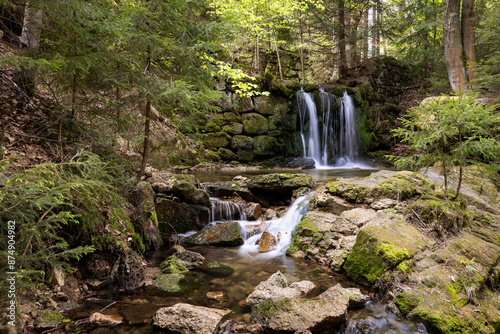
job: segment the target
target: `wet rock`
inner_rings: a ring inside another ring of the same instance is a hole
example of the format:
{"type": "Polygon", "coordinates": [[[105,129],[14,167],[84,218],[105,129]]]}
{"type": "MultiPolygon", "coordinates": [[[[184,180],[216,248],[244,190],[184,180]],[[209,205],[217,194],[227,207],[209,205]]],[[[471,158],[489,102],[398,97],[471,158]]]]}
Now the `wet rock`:
{"type": "Polygon", "coordinates": [[[205,271],[209,274],[213,276],[221,277],[225,277],[229,276],[234,273],[234,269],[229,266],[216,262],[210,262],[205,269],[205,271]]]}
{"type": "Polygon", "coordinates": [[[207,206],[196,205],[179,202],[164,198],[157,198],[156,205],[157,217],[160,231],[164,233],[175,234],[195,230],[199,230],[208,224],[209,220],[209,210],[207,206]]]}
{"type": "Polygon", "coordinates": [[[243,244],[244,242],[239,228],[239,224],[235,222],[225,222],[225,223],[216,225],[216,226],[209,227],[195,234],[184,239],[183,242],[190,244],[202,245],[223,246],[238,246],[243,244]]]}
{"type": "Polygon", "coordinates": [[[278,217],[278,215],[276,211],[272,209],[267,209],[265,212],[265,218],[266,220],[270,220],[277,219],[278,217]]]}
{"type": "Polygon", "coordinates": [[[309,158],[297,157],[298,158],[293,158],[286,161],[284,167],[288,168],[307,169],[311,169],[315,168],[315,163],[314,159],[309,158]]]}
{"type": "Polygon", "coordinates": [[[174,256],[170,256],[164,261],[159,266],[163,273],[168,274],[173,274],[180,273],[188,271],[187,267],[174,256]]]}
{"type": "Polygon", "coordinates": [[[266,230],[269,225],[265,221],[261,221],[260,224],[256,225],[246,225],[244,228],[243,233],[248,237],[258,234],[262,233],[266,230]]]}
{"type": "Polygon", "coordinates": [[[284,275],[279,271],[275,272],[268,280],[261,282],[245,300],[246,304],[251,305],[257,304],[267,299],[286,298],[297,298],[305,295],[317,287],[311,281],[301,281],[296,284],[288,286],[288,283],[284,275]]]}
{"type": "Polygon", "coordinates": [[[264,328],[265,332],[280,333],[295,333],[316,332],[320,330],[330,329],[342,323],[346,318],[348,302],[347,299],[343,299],[335,301],[308,300],[299,298],[292,299],[286,298],[268,299],[252,307],[252,314],[251,321],[261,324],[264,328]]]}
{"type": "Polygon", "coordinates": [[[197,269],[201,268],[205,259],[201,254],[188,250],[183,247],[179,245],[175,245],[169,250],[168,254],[178,259],[188,270],[197,269]]]}
{"type": "Polygon", "coordinates": [[[248,203],[244,211],[247,218],[247,220],[253,221],[251,220],[257,220],[262,214],[262,208],[260,204],[258,203],[248,203]]]}
{"type": "Polygon", "coordinates": [[[154,280],[151,286],[148,286],[148,293],[152,295],[168,296],[169,295],[182,295],[190,292],[199,286],[200,278],[186,274],[180,273],[176,273],[174,274],[165,274],[154,280]]]}
{"type": "Polygon", "coordinates": [[[179,303],[172,306],[159,309],[153,319],[153,325],[167,330],[179,332],[187,334],[214,334],[223,317],[231,312],[230,310],[223,310],[191,305],[189,304],[179,303]]]}
{"type": "Polygon", "coordinates": [[[272,250],[276,249],[278,242],[278,238],[271,233],[266,231],[264,232],[263,232],[261,237],[258,243],[259,243],[259,252],[263,253],[264,252],[268,252],[272,250]]]}
{"type": "Polygon", "coordinates": [[[121,324],[123,321],[123,317],[120,316],[116,314],[111,315],[107,314],[104,314],[97,312],[95,313],[94,313],[90,316],[89,323],[95,326],[115,326],[121,324]]]}
{"type": "Polygon", "coordinates": [[[289,203],[293,195],[293,191],[303,187],[310,188],[314,188],[314,181],[310,175],[302,174],[278,174],[273,174],[260,175],[252,178],[248,181],[248,187],[252,194],[256,197],[260,203],[267,207],[281,203],[277,205],[283,205],[283,203],[289,203]]]}
{"type": "Polygon", "coordinates": [[[144,324],[149,323],[159,308],[159,306],[150,302],[146,300],[138,300],[140,301],[135,301],[129,306],[125,308],[120,310],[126,320],[129,325],[144,324]]]}
{"type": "Polygon", "coordinates": [[[362,294],[358,288],[343,288],[339,283],[324,292],[317,297],[321,300],[333,300],[335,301],[341,299],[348,299],[348,308],[352,308],[363,307],[368,300],[368,296],[362,294]]]}
{"type": "Polygon", "coordinates": [[[223,302],[227,301],[228,298],[226,293],[223,291],[209,291],[207,294],[207,298],[211,300],[214,300],[218,302],[223,302]]]}

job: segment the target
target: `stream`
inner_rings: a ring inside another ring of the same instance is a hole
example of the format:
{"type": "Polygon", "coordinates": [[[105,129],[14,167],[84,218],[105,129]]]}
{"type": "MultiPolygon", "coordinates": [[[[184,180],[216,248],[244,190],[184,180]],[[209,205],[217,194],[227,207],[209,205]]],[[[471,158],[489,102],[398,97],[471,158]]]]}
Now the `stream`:
{"type": "MultiPolygon", "coordinates": [[[[250,313],[250,308],[242,303],[253,288],[279,270],[285,275],[289,283],[305,280],[312,281],[317,287],[311,298],[339,283],[345,288],[358,287],[364,295],[372,295],[373,291],[350,281],[345,274],[339,274],[328,268],[304,259],[287,257],[283,254],[289,244],[284,244],[278,251],[266,256],[259,256],[252,240],[239,247],[210,247],[203,246],[188,247],[184,245],[186,249],[197,252],[205,257],[205,263],[218,262],[234,268],[234,273],[227,277],[215,277],[203,271],[192,271],[197,283],[194,289],[188,295],[169,297],[153,295],[143,288],[127,293],[121,292],[117,293],[107,292],[103,293],[101,303],[97,308],[104,304],[105,298],[116,303],[105,312],[109,314],[124,316],[126,324],[107,329],[101,328],[91,331],[91,333],[127,333],[156,334],[169,332],[152,326],[148,322],[159,308],[173,305],[180,302],[209,307],[228,308],[233,312],[226,317],[234,321],[244,321],[246,314],[250,313]],[[209,299],[206,294],[211,291],[223,292],[225,296],[223,301],[209,299]]],[[[349,310],[346,322],[339,327],[328,331],[328,333],[366,334],[373,333],[396,334],[407,334],[428,333],[421,324],[398,318],[388,310],[387,305],[368,301],[364,308],[349,310]]],[[[312,175],[318,185],[341,177],[366,176],[375,170],[351,170],[331,169],[294,171],[312,175]]],[[[216,171],[197,173],[196,177],[202,182],[230,180],[237,175],[249,176],[270,172],[265,170],[216,171]]],[[[167,256],[168,249],[160,249],[146,255],[149,267],[157,267],[167,256]]],[[[293,214],[294,202],[284,218],[293,214]]],[[[257,223],[241,220],[240,226],[257,223]]],[[[287,232],[291,234],[295,226],[286,226],[287,232]]],[[[311,199],[304,196],[295,202],[307,201],[311,199]]]]}

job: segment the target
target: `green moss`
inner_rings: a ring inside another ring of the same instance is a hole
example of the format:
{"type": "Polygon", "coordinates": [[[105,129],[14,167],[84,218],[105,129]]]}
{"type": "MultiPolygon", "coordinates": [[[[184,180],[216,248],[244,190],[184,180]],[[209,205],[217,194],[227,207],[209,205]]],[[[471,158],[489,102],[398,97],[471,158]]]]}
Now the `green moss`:
{"type": "MultiPolygon", "coordinates": [[[[261,318],[267,318],[272,316],[278,312],[282,310],[287,308],[290,304],[291,300],[288,298],[282,298],[280,299],[266,299],[254,306],[256,313],[261,318]]],[[[254,311],[252,308],[252,314],[254,311]]]]}
{"type": "Polygon", "coordinates": [[[409,259],[411,257],[407,249],[403,248],[398,248],[394,246],[391,244],[382,244],[379,248],[378,250],[380,254],[382,254],[385,258],[390,264],[393,267],[405,260],[409,259]]]}
{"type": "Polygon", "coordinates": [[[40,316],[43,322],[44,322],[51,325],[51,327],[54,327],[61,323],[63,319],[64,318],[62,314],[56,311],[52,310],[43,310],[40,316]]]}
{"type": "Polygon", "coordinates": [[[436,221],[440,222],[445,229],[458,228],[465,226],[467,226],[470,218],[470,214],[462,203],[454,201],[441,199],[435,195],[437,193],[432,193],[417,200],[409,205],[404,211],[411,216],[417,214],[419,220],[423,220],[427,224],[431,224],[436,221]]]}
{"type": "Polygon", "coordinates": [[[176,274],[188,271],[188,270],[184,263],[181,262],[178,258],[174,256],[170,256],[164,261],[159,266],[162,271],[167,274],[176,274]]]}
{"type": "Polygon", "coordinates": [[[156,209],[154,210],[153,211],[150,218],[151,218],[151,219],[156,227],[158,227],[158,220],[157,216],[156,209]]]}
{"type": "Polygon", "coordinates": [[[216,262],[212,262],[207,265],[206,269],[207,273],[208,273],[214,276],[225,277],[229,276],[234,273],[234,269],[224,264],[216,262]]]}
{"type": "Polygon", "coordinates": [[[420,299],[416,294],[410,293],[402,293],[397,296],[396,297],[394,301],[400,310],[405,316],[418,306],[420,299]]]}
{"type": "Polygon", "coordinates": [[[408,274],[411,270],[412,266],[412,260],[405,260],[398,264],[396,268],[404,274],[408,274]]]}

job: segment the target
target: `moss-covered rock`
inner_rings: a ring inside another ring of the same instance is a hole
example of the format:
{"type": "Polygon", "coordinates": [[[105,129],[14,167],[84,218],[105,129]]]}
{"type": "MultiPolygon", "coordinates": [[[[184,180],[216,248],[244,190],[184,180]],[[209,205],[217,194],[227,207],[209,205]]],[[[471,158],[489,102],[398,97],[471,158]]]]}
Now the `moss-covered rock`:
{"type": "Polygon", "coordinates": [[[211,132],[217,132],[221,131],[221,126],[216,123],[212,121],[209,122],[208,121],[205,127],[206,131],[211,132]]]}
{"type": "Polygon", "coordinates": [[[156,203],[156,209],[159,228],[161,232],[170,234],[175,233],[182,233],[203,228],[209,221],[209,209],[205,206],[189,204],[175,201],[165,198],[157,198],[156,203]]]}
{"type": "Polygon", "coordinates": [[[224,148],[219,148],[217,152],[217,153],[223,160],[228,161],[232,161],[237,160],[238,156],[235,153],[228,149],[224,148]]]}
{"type": "Polygon", "coordinates": [[[222,277],[226,277],[231,275],[234,271],[234,269],[229,266],[226,265],[218,262],[211,262],[206,266],[205,271],[209,274],[213,276],[222,277]]]}
{"type": "Polygon", "coordinates": [[[170,256],[164,261],[159,266],[163,273],[168,274],[175,274],[184,272],[188,271],[187,267],[176,257],[174,256],[170,256]]]}
{"type": "Polygon", "coordinates": [[[216,225],[216,226],[209,227],[195,234],[184,239],[183,242],[190,244],[202,245],[223,246],[238,246],[243,244],[243,238],[240,231],[239,224],[236,222],[227,222],[225,223],[216,225]]]}
{"type": "Polygon", "coordinates": [[[256,156],[274,156],[278,154],[279,154],[279,148],[277,139],[275,137],[267,136],[259,136],[254,139],[254,145],[253,150],[256,156]]]}
{"type": "Polygon", "coordinates": [[[271,115],[275,113],[275,112],[279,110],[278,102],[276,100],[273,96],[257,96],[253,98],[253,99],[256,111],[260,114],[265,115],[271,115]]]}
{"type": "Polygon", "coordinates": [[[182,181],[174,181],[170,189],[170,193],[178,197],[181,201],[192,204],[205,205],[209,204],[209,195],[204,190],[196,188],[193,183],[182,181]]]}
{"type": "Polygon", "coordinates": [[[231,144],[231,148],[237,150],[252,150],[253,148],[254,143],[254,139],[250,137],[241,135],[237,135],[232,138],[231,144]]]}
{"type": "Polygon", "coordinates": [[[238,159],[239,161],[248,162],[252,161],[254,158],[254,154],[253,150],[243,149],[238,149],[237,153],[238,159]]]}
{"type": "Polygon", "coordinates": [[[248,185],[249,189],[262,190],[273,190],[286,188],[289,189],[296,189],[304,187],[312,188],[314,186],[314,182],[311,175],[303,174],[280,174],[275,173],[269,174],[261,175],[254,177],[249,181],[248,185]]]}
{"type": "Polygon", "coordinates": [[[243,130],[244,134],[251,135],[262,135],[267,133],[269,129],[268,122],[267,118],[259,114],[255,113],[250,113],[242,115],[243,130]]]}
{"type": "Polygon", "coordinates": [[[240,135],[243,131],[243,124],[239,123],[230,123],[228,124],[223,126],[222,130],[227,133],[233,135],[240,135]]]}
{"type": "Polygon", "coordinates": [[[234,112],[228,112],[224,113],[224,122],[229,123],[241,123],[241,116],[238,114],[234,112]]]}
{"type": "Polygon", "coordinates": [[[189,293],[199,287],[201,278],[195,276],[187,275],[180,273],[172,273],[170,274],[165,274],[159,277],[153,281],[152,285],[147,288],[148,293],[152,295],[165,296],[174,296],[183,295],[189,293]]]}
{"type": "Polygon", "coordinates": [[[210,133],[205,135],[204,140],[204,145],[209,148],[217,148],[229,146],[231,138],[227,133],[223,132],[218,132],[216,133],[210,133]]]}
{"type": "Polygon", "coordinates": [[[395,267],[403,261],[410,259],[418,252],[425,248],[432,246],[435,243],[411,226],[396,217],[382,224],[376,225],[367,225],[360,230],[353,248],[349,256],[344,264],[344,268],[349,276],[358,282],[365,284],[373,284],[377,278],[387,271],[395,267]]]}

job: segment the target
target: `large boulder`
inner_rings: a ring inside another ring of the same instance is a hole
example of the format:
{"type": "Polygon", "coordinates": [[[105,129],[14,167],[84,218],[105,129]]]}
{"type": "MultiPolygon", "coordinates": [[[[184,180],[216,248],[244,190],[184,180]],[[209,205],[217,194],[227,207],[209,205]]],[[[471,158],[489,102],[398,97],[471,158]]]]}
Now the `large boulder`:
{"type": "Polygon", "coordinates": [[[155,193],[149,182],[141,181],[135,187],[129,194],[130,202],[134,205],[135,209],[131,216],[135,231],[142,236],[143,243],[145,247],[145,250],[150,250],[158,248],[162,243],[158,227],[157,213],[155,207],[155,193]]]}
{"type": "Polygon", "coordinates": [[[279,106],[277,102],[273,96],[257,96],[253,98],[253,99],[256,111],[260,114],[265,115],[272,115],[279,111],[279,106]]]}
{"type": "Polygon", "coordinates": [[[368,300],[369,300],[368,296],[361,293],[360,289],[356,288],[344,288],[339,284],[331,287],[317,297],[321,300],[339,300],[342,298],[348,299],[348,308],[352,308],[363,307],[368,300]]]}
{"type": "Polygon", "coordinates": [[[370,285],[374,283],[377,278],[387,271],[397,266],[404,261],[412,259],[416,253],[433,246],[436,243],[421,233],[414,227],[404,222],[402,216],[397,214],[392,214],[382,217],[377,224],[367,224],[360,230],[357,236],[356,242],[349,256],[343,266],[349,276],[357,282],[370,285]]]}
{"type": "Polygon", "coordinates": [[[251,321],[261,324],[264,328],[266,333],[313,333],[332,328],[344,322],[347,314],[348,300],[344,298],[340,298],[337,300],[316,300],[280,298],[281,299],[268,299],[252,307],[251,317],[251,321]]]}
{"type": "Polygon", "coordinates": [[[255,113],[249,113],[247,114],[243,114],[242,117],[243,129],[243,133],[247,135],[263,135],[267,133],[269,129],[268,122],[267,118],[259,114],[255,113]]]}
{"type": "Polygon", "coordinates": [[[208,205],[209,201],[209,196],[204,190],[196,188],[193,183],[191,183],[184,181],[176,181],[172,184],[172,188],[170,189],[170,193],[179,198],[183,202],[191,204],[204,205],[208,205]]]}
{"type": "Polygon", "coordinates": [[[160,231],[164,233],[174,234],[182,233],[194,230],[199,230],[208,224],[209,220],[209,208],[205,206],[184,203],[175,201],[165,198],[157,198],[156,207],[157,217],[160,231]]]}
{"type": "Polygon", "coordinates": [[[230,140],[231,138],[227,133],[223,132],[218,132],[216,133],[210,133],[205,135],[204,141],[204,145],[209,148],[219,148],[228,146],[230,144],[230,140]]]}
{"type": "Polygon", "coordinates": [[[238,246],[244,243],[240,230],[238,222],[226,222],[224,223],[209,227],[195,234],[184,239],[183,242],[189,244],[201,245],[224,246],[238,246]]]}
{"type": "Polygon", "coordinates": [[[272,275],[265,281],[261,282],[245,300],[246,304],[253,305],[260,303],[265,300],[281,298],[298,298],[304,296],[316,288],[313,282],[307,281],[296,282],[289,285],[285,276],[279,271],[278,271],[272,275]]]}
{"type": "Polygon", "coordinates": [[[171,331],[187,334],[211,334],[215,333],[223,317],[232,312],[229,310],[216,309],[182,303],[178,303],[173,306],[160,308],[157,312],[153,319],[153,325],[171,331]]]}

